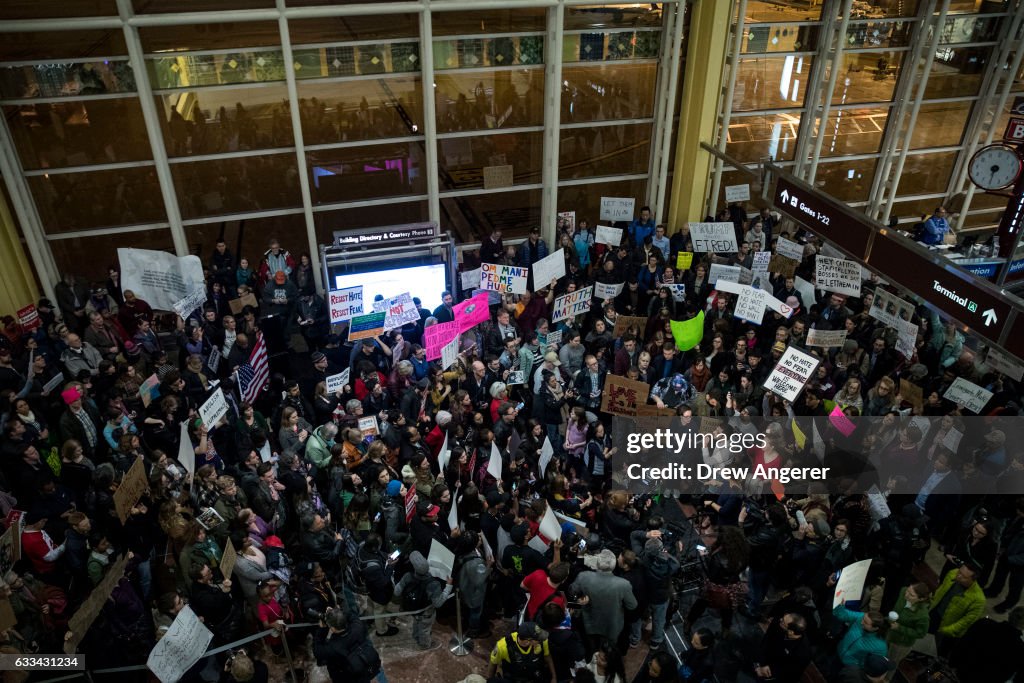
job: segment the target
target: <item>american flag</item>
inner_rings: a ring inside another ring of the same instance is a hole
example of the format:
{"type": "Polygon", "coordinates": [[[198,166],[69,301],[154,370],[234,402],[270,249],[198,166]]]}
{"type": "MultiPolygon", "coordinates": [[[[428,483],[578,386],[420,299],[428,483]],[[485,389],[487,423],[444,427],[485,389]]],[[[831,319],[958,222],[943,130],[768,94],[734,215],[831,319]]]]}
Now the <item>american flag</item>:
{"type": "Polygon", "coordinates": [[[269,380],[269,368],[266,344],[262,333],[257,332],[255,344],[249,359],[238,368],[238,386],[242,400],[253,404],[269,380]]]}

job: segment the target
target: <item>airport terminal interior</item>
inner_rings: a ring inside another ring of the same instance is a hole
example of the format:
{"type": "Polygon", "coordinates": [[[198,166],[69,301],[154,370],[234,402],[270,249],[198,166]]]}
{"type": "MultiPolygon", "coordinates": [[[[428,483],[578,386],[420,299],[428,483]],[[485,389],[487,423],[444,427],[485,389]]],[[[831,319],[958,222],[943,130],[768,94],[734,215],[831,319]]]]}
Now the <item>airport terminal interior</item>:
{"type": "Polygon", "coordinates": [[[901,681],[1024,682],[1024,220],[1024,0],[682,0],[618,3],[583,0],[0,0],[0,513],[0,680],[199,681],[562,683],[901,681]],[[648,460],[615,445],[646,418],[676,430],[765,436],[744,453],[695,448],[693,463],[829,465],[845,474],[795,492],[745,476],[709,477],[698,492],[670,482],[635,490],[626,466],[648,460]],[[32,670],[28,659],[78,658],[80,669],[32,670]],[[850,473],[854,460],[876,472],[872,486],[850,473]]]}

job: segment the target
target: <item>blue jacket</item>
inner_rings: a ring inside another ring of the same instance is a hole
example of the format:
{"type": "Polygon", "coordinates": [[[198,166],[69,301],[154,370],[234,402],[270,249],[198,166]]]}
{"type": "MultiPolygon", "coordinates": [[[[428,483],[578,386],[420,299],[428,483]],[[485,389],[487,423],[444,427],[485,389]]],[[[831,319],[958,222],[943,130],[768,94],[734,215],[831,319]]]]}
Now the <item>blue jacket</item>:
{"type": "Polygon", "coordinates": [[[867,632],[862,628],[861,619],[865,613],[846,609],[842,604],[834,608],[833,615],[840,621],[850,625],[837,648],[837,655],[844,666],[857,667],[862,667],[868,654],[876,654],[885,658],[888,649],[886,641],[875,632],[867,632]]]}
{"type": "Polygon", "coordinates": [[[653,217],[645,223],[638,219],[634,219],[630,224],[628,230],[630,236],[636,246],[641,246],[644,242],[645,238],[654,234],[656,224],[653,217]]]}
{"type": "Polygon", "coordinates": [[[945,235],[949,230],[948,221],[944,218],[932,216],[925,222],[923,234],[921,240],[924,244],[933,245],[941,244],[945,235]]]}
{"type": "Polygon", "coordinates": [[[530,257],[531,251],[529,245],[529,237],[521,243],[518,249],[517,256],[518,266],[530,268],[537,261],[542,259],[548,255],[548,247],[543,239],[539,239],[537,243],[537,259],[532,261],[530,257]]]}

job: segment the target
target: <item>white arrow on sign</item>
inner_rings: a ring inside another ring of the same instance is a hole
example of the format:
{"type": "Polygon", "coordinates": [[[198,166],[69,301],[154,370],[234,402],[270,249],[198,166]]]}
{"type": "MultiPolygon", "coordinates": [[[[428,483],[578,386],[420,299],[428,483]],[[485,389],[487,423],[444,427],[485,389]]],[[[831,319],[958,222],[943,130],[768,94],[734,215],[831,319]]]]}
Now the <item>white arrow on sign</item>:
{"type": "Polygon", "coordinates": [[[783,202],[788,202],[789,198],[789,195],[788,190],[784,189],[780,195],[780,199],[781,198],[783,202]]]}
{"type": "Polygon", "coordinates": [[[995,310],[990,308],[986,310],[982,314],[985,320],[985,326],[987,327],[991,324],[996,323],[998,319],[995,310]]]}

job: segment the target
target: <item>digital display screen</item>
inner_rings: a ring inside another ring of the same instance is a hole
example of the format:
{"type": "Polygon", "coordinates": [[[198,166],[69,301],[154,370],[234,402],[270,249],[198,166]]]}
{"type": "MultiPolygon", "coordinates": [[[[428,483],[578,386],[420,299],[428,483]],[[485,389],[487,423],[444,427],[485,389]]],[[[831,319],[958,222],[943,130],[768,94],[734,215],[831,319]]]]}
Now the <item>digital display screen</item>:
{"type": "Polygon", "coordinates": [[[349,273],[335,275],[335,290],[358,286],[362,286],[364,305],[368,311],[378,294],[387,299],[407,292],[420,299],[422,308],[433,310],[442,304],[442,294],[447,290],[447,264],[435,264],[377,270],[369,272],[349,273]]]}

